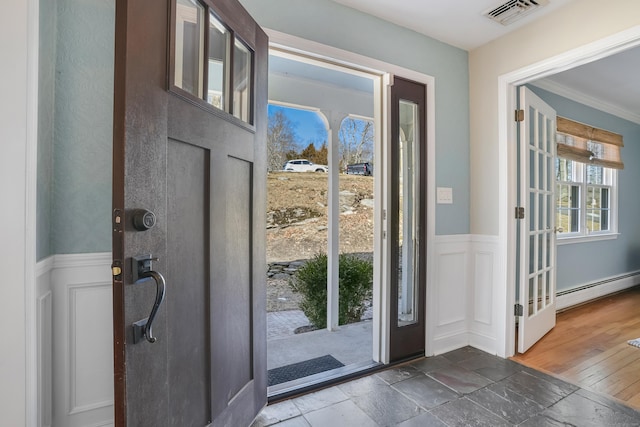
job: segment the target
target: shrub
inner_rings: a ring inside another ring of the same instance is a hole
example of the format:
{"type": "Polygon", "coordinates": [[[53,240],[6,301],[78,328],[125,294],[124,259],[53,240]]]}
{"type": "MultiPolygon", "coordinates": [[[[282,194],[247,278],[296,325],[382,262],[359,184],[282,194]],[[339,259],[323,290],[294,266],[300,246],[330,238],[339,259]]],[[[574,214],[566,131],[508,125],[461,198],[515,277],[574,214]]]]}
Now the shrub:
{"type": "MultiPolygon", "coordinates": [[[[359,322],[366,308],[365,301],[371,298],[373,269],[372,263],[349,254],[339,254],[339,325],[359,322]]],[[[327,321],[327,254],[317,254],[297,271],[290,285],[293,291],[302,294],[303,298],[300,307],[313,325],[320,328],[324,328],[327,321]]]]}

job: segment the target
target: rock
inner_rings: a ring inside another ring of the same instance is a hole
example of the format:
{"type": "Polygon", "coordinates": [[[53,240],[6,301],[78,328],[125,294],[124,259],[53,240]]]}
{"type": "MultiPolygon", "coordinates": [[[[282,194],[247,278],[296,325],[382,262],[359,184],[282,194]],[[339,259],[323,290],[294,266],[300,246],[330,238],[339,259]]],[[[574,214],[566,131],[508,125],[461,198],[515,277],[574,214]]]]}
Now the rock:
{"type": "Polygon", "coordinates": [[[303,265],[306,264],[306,261],[302,260],[296,260],[298,261],[293,261],[289,263],[289,266],[292,267],[298,267],[303,265]]]}
{"type": "Polygon", "coordinates": [[[373,208],[374,208],[374,200],[372,199],[362,199],[360,202],[360,204],[366,207],[373,208]]]}
{"type": "Polygon", "coordinates": [[[356,201],[356,199],[357,195],[355,193],[345,190],[339,192],[339,200],[340,210],[344,211],[346,210],[350,210],[356,201]]]}
{"type": "Polygon", "coordinates": [[[307,332],[314,331],[318,329],[316,326],[312,325],[307,325],[305,326],[301,326],[299,327],[294,330],[294,334],[298,334],[307,332]]]}
{"type": "Polygon", "coordinates": [[[291,276],[289,274],[283,273],[277,273],[272,276],[273,279],[282,279],[287,280],[285,279],[290,279],[291,276]]]}

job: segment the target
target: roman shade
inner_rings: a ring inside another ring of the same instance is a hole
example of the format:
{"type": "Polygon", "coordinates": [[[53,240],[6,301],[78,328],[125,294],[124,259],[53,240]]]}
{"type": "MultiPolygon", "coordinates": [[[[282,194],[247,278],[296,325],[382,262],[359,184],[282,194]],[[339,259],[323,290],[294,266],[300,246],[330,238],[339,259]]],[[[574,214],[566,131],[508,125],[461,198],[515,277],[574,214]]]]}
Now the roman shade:
{"type": "Polygon", "coordinates": [[[557,118],[557,134],[556,138],[557,146],[557,156],[568,159],[584,163],[617,169],[623,169],[624,165],[621,158],[620,148],[624,146],[622,135],[605,130],[597,128],[559,116],[557,118]]]}

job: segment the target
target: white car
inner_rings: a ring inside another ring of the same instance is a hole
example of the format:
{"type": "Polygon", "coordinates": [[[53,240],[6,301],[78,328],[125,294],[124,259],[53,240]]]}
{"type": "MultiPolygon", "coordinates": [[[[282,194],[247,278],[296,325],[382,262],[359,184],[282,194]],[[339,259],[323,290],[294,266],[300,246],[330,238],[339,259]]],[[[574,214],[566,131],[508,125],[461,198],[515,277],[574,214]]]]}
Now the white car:
{"type": "Polygon", "coordinates": [[[302,172],[327,172],[329,168],[325,165],[321,165],[315,164],[305,159],[296,159],[287,161],[283,167],[283,170],[287,171],[302,172]]]}

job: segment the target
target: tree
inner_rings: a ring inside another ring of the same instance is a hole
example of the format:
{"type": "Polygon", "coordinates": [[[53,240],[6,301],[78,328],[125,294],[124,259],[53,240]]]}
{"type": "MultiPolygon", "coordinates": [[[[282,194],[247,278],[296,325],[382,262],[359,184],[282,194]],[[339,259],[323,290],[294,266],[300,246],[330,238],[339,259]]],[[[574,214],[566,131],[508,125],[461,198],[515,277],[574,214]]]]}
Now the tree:
{"type": "Polygon", "coordinates": [[[268,171],[280,170],[291,155],[297,156],[297,137],[295,131],[295,125],[282,110],[277,110],[273,113],[269,114],[268,121],[267,144],[268,166],[268,171]]]}
{"type": "Polygon", "coordinates": [[[324,141],[321,146],[317,151],[315,160],[313,160],[313,162],[319,164],[328,165],[328,149],[326,141],[324,141]]]}
{"type": "Polygon", "coordinates": [[[300,157],[303,158],[307,159],[312,162],[316,164],[315,158],[317,155],[317,151],[314,144],[313,143],[309,143],[309,145],[301,152],[300,157]]]}
{"type": "Polygon", "coordinates": [[[316,149],[316,145],[314,142],[310,142],[308,146],[301,152],[299,157],[304,158],[310,161],[315,164],[328,165],[328,151],[327,147],[326,142],[323,142],[320,149],[316,149]]]}
{"type": "Polygon", "coordinates": [[[339,146],[340,166],[342,170],[346,169],[348,164],[361,163],[367,161],[372,163],[373,157],[374,129],[372,120],[370,121],[348,117],[342,123],[339,133],[340,147],[339,146]]]}

